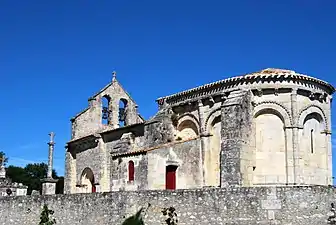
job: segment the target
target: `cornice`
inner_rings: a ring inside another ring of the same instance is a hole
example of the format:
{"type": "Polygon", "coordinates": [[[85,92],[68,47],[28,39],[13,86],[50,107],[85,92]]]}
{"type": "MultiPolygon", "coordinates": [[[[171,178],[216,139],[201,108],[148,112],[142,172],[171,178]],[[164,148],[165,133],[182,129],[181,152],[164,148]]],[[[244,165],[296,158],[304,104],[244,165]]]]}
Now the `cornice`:
{"type": "Polygon", "coordinates": [[[330,84],[322,80],[302,74],[290,70],[274,69],[270,68],[261,71],[239,76],[221,80],[201,86],[184,91],[171,95],[159,98],[156,100],[159,105],[161,105],[165,102],[169,104],[173,104],[177,102],[183,101],[187,99],[203,96],[209,94],[216,93],[242,85],[252,85],[263,82],[264,83],[270,83],[291,81],[292,83],[300,85],[303,82],[314,83],[314,84],[322,86],[331,94],[335,93],[335,88],[330,84]]]}

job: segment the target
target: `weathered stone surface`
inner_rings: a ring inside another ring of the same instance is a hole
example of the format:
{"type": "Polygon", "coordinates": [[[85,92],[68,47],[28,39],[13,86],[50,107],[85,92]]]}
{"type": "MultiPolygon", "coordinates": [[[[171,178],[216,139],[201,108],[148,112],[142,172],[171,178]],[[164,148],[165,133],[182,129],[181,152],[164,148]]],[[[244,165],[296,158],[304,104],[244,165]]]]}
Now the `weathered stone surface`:
{"type": "Polygon", "coordinates": [[[326,82],[288,70],[274,69],[267,69],[258,72],[219,81],[158,99],[159,110],[152,118],[146,121],[137,113],[137,105],[114,77],[111,83],[100,91],[89,100],[89,108],[74,117],[72,124],[73,136],[67,147],[66,162],[65,193],[80,193],[94,191],[142,190],[165,189],[166,169],[171,160],[165,158],[175,155],[179,163],[176,172],[176,187],[182,189],[205,187],[288,185],[328,185],[332,184],[331,119],[331,99],[335,89],[326,82]],[[102,112],[106,109],[101,102],[107,96],[109,100],[108,111],[110,112],[107,124],[103,124],[102,112]],[[128,164],[134,161],[134,180],[130,181],[128,164]],[[118,124],[118,115],[125,115],[126,126],[122,127],[118,124]],[[118,104],[121,100],[129,103],[125,109],[119,111],[118,104]],[[90,169],[90,180],[85,176],[90,169]]]}
{"type": "Polygon", "coordinates": [[[315,187],[271,187],[241,188],[203,189],[168,191],[153,191],[119,192],[88,194],[60,195],[50,196],[33,196],[11,197],[0,199],[0,225],[20,225],[24,224],[29,225],[38,224],[39,218],[43,204],[47,204],[50,209],[55,211],[54,216],[58,224],[69,225],[79,224],[94,225],[99,224],[104,225],[121,224],[124,218],[134,214],[137,210],[150,204],[144,219],[146,225],[164,224],[164,217],[161,212],[162,207],[175,207],[180,224],[187,224],[222,225],[233,224],[237,225],[272,224],[286,225],[290,224],[301,225],[319,225],[326,224],[331,210],[331,203],[335,203],[335,189],[330,187],[313,186],[315,187]]]}

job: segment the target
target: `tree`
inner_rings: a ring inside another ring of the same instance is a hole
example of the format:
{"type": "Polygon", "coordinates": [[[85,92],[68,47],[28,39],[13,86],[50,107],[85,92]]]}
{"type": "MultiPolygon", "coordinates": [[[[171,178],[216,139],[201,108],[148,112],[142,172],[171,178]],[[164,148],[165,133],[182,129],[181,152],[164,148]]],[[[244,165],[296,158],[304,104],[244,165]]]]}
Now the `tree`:
{"type": "Polygon", "coordinates": [[[8,159],[3,151],[0,151],[0,163],[2,163],[2,158],[5,157],[5,161],[4,161],[6,166],[7,162],[8,164],[8,159]]]}
{"type": "MultiPolygon", "coordinates": [[[[44,163],[36,163],[32,164],[27,164],[24,168],[13,166],[9,166],[7,169],[7,175],[13,182],[22,183],[28,186],[27,194],[31,194],[32,190],[37,190],[41,192],[42,184],[41,180],[47,176],[47,171],[48,165],[44,163]]],[[[59,194],[63,193],[64,179],[63,177],[58,177],[56,172],[57,171],[53,170],[53,178],[54,178],[59,180],[56,185],[56,193],[59,194]]]]}
{"type": "Polygon", "coordinates": [[[43,207],[43,209],[41,213],[39,225],[52,225],[56,224],[56,220],[54,218],[50,218],[54,213],[54,211],[49,209],[47,205],[45,204],[43,207]]]}
{"type": "Polygon", "coordinates": [[[6,170],[6,174],[8,178],[10,178],[12,182],[22,183],[26,185],[28,182],[29,184],[29,177],[27,175],[26,170],[25,172],[24,168],[10,165],[6,170]]]}

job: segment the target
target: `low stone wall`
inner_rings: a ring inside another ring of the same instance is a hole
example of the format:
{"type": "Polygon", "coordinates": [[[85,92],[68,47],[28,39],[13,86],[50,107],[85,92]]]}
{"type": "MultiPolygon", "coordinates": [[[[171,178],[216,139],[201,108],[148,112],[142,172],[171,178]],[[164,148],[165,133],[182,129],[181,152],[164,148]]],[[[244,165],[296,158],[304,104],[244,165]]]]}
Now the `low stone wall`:
{"type": "Polygon", "coordinates": [[[44,196],[28,196],[6,197],[0,199],[0,224],[7,225],[37,225],[38,223],[43,204],[46,203],[50,209],[55,211],[54,216],[58,224],[71,225],[78,224],[121,225],[124,218],[135,213],[141,206],[146,207],[149,203],[151,204],[145,216],[145,225],[152,225],[165,224],[163,215],[160,211],[162,207],[175,207],[178,215],[179,225],[186,224],[222,225],[226,224],[235,225],[271,224],[294,225],[317,225],[328,224],[327,220],[331,210],[331,203],[336,202],[335,195],[336,189],[329,187],[313,186],[311,187],[269,187],[210,189],[163,191],[114,192],[106,193],[84,194],[44,196]]]}

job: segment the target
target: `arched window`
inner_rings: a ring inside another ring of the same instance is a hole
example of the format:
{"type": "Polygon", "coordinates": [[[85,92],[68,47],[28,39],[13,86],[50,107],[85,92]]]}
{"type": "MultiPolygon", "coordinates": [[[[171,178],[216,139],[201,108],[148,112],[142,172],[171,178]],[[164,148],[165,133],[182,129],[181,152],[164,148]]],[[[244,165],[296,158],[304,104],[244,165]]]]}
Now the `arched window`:
{"type": "Polygon", "coordinates": [[[103,96],[102,99],[102,124],[108,125],[109,123],[110,125],[110,111],[109,107],[110,101],[110,97],[108,96],[103,96]]]}
{"type": "Polygon", "coordinates": [[[122,127],[128,125],[126,124],[127,110],[127,100],[125,99],[120,99],[119,104],[119,127],[122,127]]]}
{"type": "Polygon", "coordinates": [[[310,140],[311,153],[314,153],[314,129],[311,129],[310,140]]]}
{"type": "Polygon", "coordinates": [[[133,161],[129,161],[128,165],[128,169],[129,181],[134,181],[134,162],[133,161]]]}
{"type": "Polygon", "coordinates": [[[194,138],[198,136],[198,128],[194,122],[191,120],[187,119],[183,121],[178,125],[177,130],[179,131],[178,135],[178,139],[179,138],[183,140],[186,140],[192,138],[194,138]]]}

